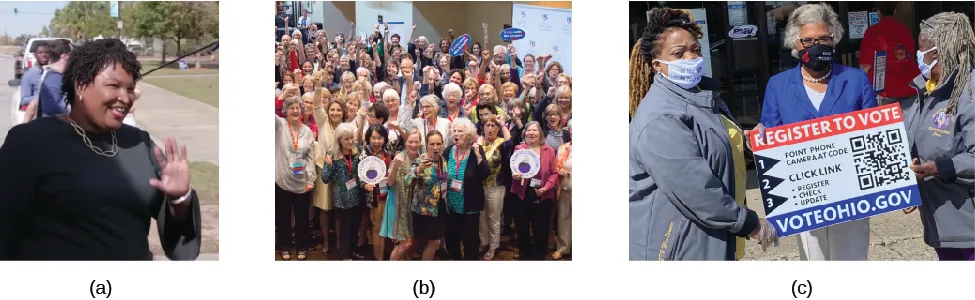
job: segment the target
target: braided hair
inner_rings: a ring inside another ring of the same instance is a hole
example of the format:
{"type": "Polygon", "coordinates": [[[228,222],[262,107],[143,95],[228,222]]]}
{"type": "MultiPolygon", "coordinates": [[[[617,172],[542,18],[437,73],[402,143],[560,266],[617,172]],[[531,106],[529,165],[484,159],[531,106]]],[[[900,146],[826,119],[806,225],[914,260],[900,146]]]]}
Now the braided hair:
{"type": "MultiPolygon", "coordinates": [[[[939,57],[938,61],[942,66],[944,77],[953,72],[957,73],[954,81],[955,85],[952,90],[947,109],[946,114],[953,115],[957,110],[958,102],[962,92],[966,89],[972,79],[970,75],[975,63],[975,34],[972,29],[970,20],[964,13],[944,12],[935,15],[921,23],[921,35],[925,37],[938,47],[939,57]]],[[[946,84],[948,80],[940,80],[935,89],[940,88],[946,84]]],[[[971,96],[968,101],[973,101],[971,96]]],[[[975,91],[969,91],[969,93],[975,93],[975,91]]]]}
{"type": "Polygon", "coordinates": [[[643,35],[632,49],[630,59],[630,118],[634,115],[639,105],[653,81],[654,70],[650,66],[651,61],[660,54],[662,45],[661,37],[671,30],[684,29],[700,40],[703,35],[700,25],[696,24],[691,13],[687,10],[668,8],[654,8],[649,13],[649,21],[643,35]]]}
{"type": "MultiPolygon", "coordinates": [[[[77,88],[83,87],[94,83],[95,79],[101,71],[117,63],[120,67],[131,75],[133,82],[138,82],[141,78],[141,65],[134,54],[127,49],[124,43],[117,39],[101,39],[86,43],[74,49],[71,53],[62,78],[62,87],[65,97],[65,101],[72,106],[78,96],[77,88]]],[[[51,56],[53,60],[59,56],[51,56]]]]}

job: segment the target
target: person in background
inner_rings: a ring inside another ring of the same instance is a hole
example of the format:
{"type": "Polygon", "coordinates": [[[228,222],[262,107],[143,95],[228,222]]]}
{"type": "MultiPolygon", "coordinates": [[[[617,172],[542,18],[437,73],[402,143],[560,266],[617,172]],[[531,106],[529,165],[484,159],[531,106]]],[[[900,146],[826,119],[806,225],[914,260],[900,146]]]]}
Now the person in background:
{"type": "Polygon", "coordinates": [[[879,22],[866,30],[860,44],[859,64],[861,69],[866,72],[873,86],[877,85],[874,74],[875,52],[880,51],[886,51],[885,79],[883,83],[884,89],[878,95],[878,105],[884,105],[894,103],[900,103],[902,110],[913,103],[917,95],[915,90],[909,86],[910,81],[920,74],[915,58],[911,56],[915,50],[915,42],[910,30],[894,18],[897,2],[877,2],[876,6],[880,18],[879,22]]]}
{"type": "Polygon", "coordinates": [[[25,110],[32,100],[37,96],[37,92],[41,82],[41,77],[48,65],[51,53],[50,48],[46,42],[42,41],[36,41],[37,45],[35,49],[34,56],[36,59],[36,64],[25,72],[22,77],[20,88],[21,96],[21,110],[25,110]]]}
{"type": "Polygon", "coordinates": [[[72,45],[69,41],[62,39],[58,39],[47,42],[51,52],[50,64],[50,68],[42,74],[42,80],[38,89],[36,100],[29,104],[25,114],[25,122],[41,117],[47,117],[70,112],[70,106],[64,101],[62,88],[63,82],[63,78],[62,74],[66,72],[66,68],[69,62],[72,45]]]}
{"type": "MultiPolygon", "coordinates": [[[[420,137],[424,144],[429,144],[426,140],[426,134],[434,130],[441,132],[449,132],[450,124],[450,120],[438,116],[440,99],[435,95],[428,95],[421,98],[419,102],[420,110],[422,114],[422,118],[415,118],[405,123],[404,127],[407,131],[413,128],[418,128],[424,135],[420,137]]],[[[448,145],[454,142],[449,133],[440,143],[448,145]]],[[[424,146],[422,153],[428,151],[424,146]]],[[[408,108],[412,111],[412,105],[408,108]]]]}
{"type": "Polygon", "coordinates": [[[442,158],[441,153],[443,146],[443,136],[438,130],[431,130],[426,134],[426,152],[418,159],[414,161],[403,181],[410,190],[411,205],[414,243],[422,247],[422,260],[427,261],[433,260],[435,254],[444,236],[447,216],[446,197],[448,186],[448,180],[446,172],[447,162],[442,158]]]}
{"type": "MultiPolygon", "coordinates": [[[[561,145],[557,152],[556,165],[556,169],[560,176],[561,180],[557,197],[557,249],[552,255],[553,260],[560,260],[562,256],[571,252],[571,225],[572,220],[571,215],[572,186],[571,179],[572,164],[571,147],[571,141],[561,145]]],[[[572,129],[571,121],[567,126],[570,133],[572,129]]]]}
{"type": "MultiPolygon", "coordinates": [[[[798,66],[775,75],[769,80],[764,98],[760,123],[754,129],[765,139],[765,128],[781,126],[832,115],[848,113],[877,106],[877,98],[869,79],[861,69],[851,68],[834,62],[835,45],[840,41],[844,33],[843,25],[831,7],[825,4],[806,4],[793,11],[788,20],[786,35],[797,37],[786,41],[786,46],[793,49],[792,54],[801,61],[798,66]]],[[[866,260],[870,234],[869,217],[800,233],[798,241],[800,245],[800,259],[805,260],[866,260]]],[[[745,131],[745,136],[750,136],[750,132],[745,131]]]]}
{"type": "MultiPolygon", "coordinates": [[[[922,73],[910,83],[919,96],[914,104],[904,111],[905,122],[913,159],[910,167],[916,176],[921,195],[921,219],[924,230],[924,242],[934,249],[941,261],[975,261],[975,196],[971,193],[975,185],[975,106],[972,102],[975,84],[975,39],[970,20],[963,13],[943,12],[922,21],[920,27],[918,61],[922,73]]],[[[913,212],[914,207],[904,210],[908,213],[913,212]]]]}
{"type": "Polygon", "coordinates": [[[347,123],[342,123],[335,130],[336,146],[330,155],[326,155],[325,162],[326,167],[322,174],[322,181],[332,186],[332,202],[338,213],[338,218],[340,223],[338,237],[342,260],[362,259],[364,258],[356,249],[358,234],[362,216],[363,205],[361,188],[362,184],[356,172],[360,160],[357,155],[360,148],[354,140],[356,130],[354,125],[347,123]],[[335,158],[340,158],[336,162],[335,158]]]}
{"type": "MultiPolygon", "coordinates": [[[[325,88],[316,88],[316,98],[320,100],[315,103],[313,113],[319,129],[315,164],[318,174],[322,174],[326,170],[325,159],[337,147],[336,143],[335,132],[339,124],[343,123],[347,111],[343,103],[337,100],[330,100],[330,93],[325,88]]],[[[331,225],[330,217],[333,206],[331,187],[322,180],[321,176],[316,176],[312,205],[319,209],[319,224],[323,235],[322,250],[326,258],[330,250],[329,233],[331,225]]]]}
{"type": "Polygon", "coordinates": [[[629,260],[735,260],[740,250],[735,244],[738,237],[760,238],[763,246],[774,243],[776,236],[772,225],[745,206],[745,185],[747,177],[742,130],[715,91],[718,81],[702,76],[703,51],[698,38],[702,36],[701,28],[687,10],[656,7],[649,12],[649,22],[641,38],[632,49],[630,60],[630,106],[635,113],[630,123],[629,166],[629,260]],[[678,244],[674,232],[680,233],[684,241],[678,244]],[[706,132],[733,133],[715,135],[706,132]],[[721,144],[731,147],[707,147],[721,144]]]}
{"type": "MultiPolygon", "coordinates": [[[[290,260],[290,251],[294,245],[297,249],[297,259],[303,261],[306,257],[310,242],[308,211],[315,180],[316,173],[313,168],[315,159],[313,148],[315,139],[314,134],[308,126],[302,124],[301,118],[305,113],[306,108],[297,96],[291,96],[284,102],[285,119],[276,115],[276,194],[275,198],[277,237],[277,247],[282,259],[290,260]],[[293,216],[295,221],[293,229],[291,224],[293,216]]],[[[297,87],[290,85],[284,89],[295,91],[297,87]]]]}

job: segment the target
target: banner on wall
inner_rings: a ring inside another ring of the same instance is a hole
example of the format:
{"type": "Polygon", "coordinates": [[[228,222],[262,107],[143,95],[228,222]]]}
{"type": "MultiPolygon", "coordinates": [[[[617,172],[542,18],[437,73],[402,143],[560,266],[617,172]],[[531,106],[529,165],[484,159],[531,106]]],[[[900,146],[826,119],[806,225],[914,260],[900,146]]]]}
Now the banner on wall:
{"type": "Polygon", "coordinates": [[[696,23],[700,25],[702,32],[702,39],[699,39],[699,43],[701,44],[702,54],[704,58],[704,76],[713,77],[712,74],[710,51],[710,45],[707,22],[707,14],[705,9],[689,9],[688,11],[692,13],[693,18],[696,23]]]}
{"type": "Polygon", "coordinates": [[[525,34],[525,38],[511,42],[516,48],[519,56],[530,54],[537,56],[551,54],[552,60],[560,63],[564,68],[563,72],[572,75],[571,59],[572,55],[571,41],[572,35],[572,15],[570,9],[559,9],[517,4],[513,4],[512,9],[512,27],[522,29],[525,34]]]}

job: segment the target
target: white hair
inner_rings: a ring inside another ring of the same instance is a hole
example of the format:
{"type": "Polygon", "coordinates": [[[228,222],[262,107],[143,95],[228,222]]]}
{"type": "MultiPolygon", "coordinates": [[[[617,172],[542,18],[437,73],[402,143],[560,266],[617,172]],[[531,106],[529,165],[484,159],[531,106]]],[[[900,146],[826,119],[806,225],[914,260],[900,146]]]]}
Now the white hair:
{"type": "Polygon", "coordinates": [[[401,100],[399,95],[395,90],[390,88],[383,92],[382,96],[382,100],[384,101],[389,98],[392,98],[397,100],[397,101],[401,100]]]}
{"type": "Polygon", "coordinates": [[[378,92],[382,93],[381,95],[385,93],[385,89],[387,89],[391,87],[385,82],[381,82],[383,81],[379,82],[375,85],[373,87],[373,93],[378,92]]]}
{"type": "Polygon", "coordinates": [[[421,36],[417,39],[425,42],[427,42],[428,41],[426,37],[425,36],[421,36]]]}
{"type": "Polygon", "coordinates": [[[292,31],[292,35],[301,35],[301,31],[299,29],[295,29],[292,31]]]}
{"type": "Polygon", "coordinates": [[[844,34],[843,24],[839,20],[838,16],[829,5],[823,4],[806,4],[797,8],[790,14],[784,39],[784,46],[791,50],[792,57],[798,58],[798,49],[800,28],[805,25],[818,23],[821,22],[825,23],[833,38],[833,45],[839,44],[844,34]]]}
{"type": "Polygon", "coordinates": [[[563,85],[559,87],[558,87],[555,92],[556,97],[557,97],[564,94],[571,97],[571,90],[569,86],[567,85],[563,85]]]}
{"type": "Polygon", "coordinates": [[[366,72],[368,76],[369,70],[367,68],[363,67],[359,67],[356,72],[356,75],[358,75],[358,73],[362,72],[366,72]]]}
{"type": "Polygon", "coordinates": [[[505,53],[506,51],[506,50],[505,46],[500,45],[496,45],[494,48],[494,54],[505,53]]]}
{"type": "Polygon", "coordinates": [[[432,106],[435,112],[438,112],[440,108],[440,98],[433,94],[429,94],[427,95],[422,97],[420,100],[421,105],[423,104],[427,104],[432,106]]]}
{"type": "Polygon", "coordinates": [[[447,99],[448,98],[448,94],[455,94],[459,97],[463,96],[463,92],[460,86],[454,83],[448,83],[448,84],[444,86],[442,93],[443,99],[447,99]]]}
{"type": "Polygon", "coordinates": [[[510,71],[511,68],[509,64],[505,64],[501,65],[500,69],[502,70],[506,70],[510,71]]]}
{"type": "Polygon", "coordinates": [[[476,130],[472,122],[467,118],[456,118],[451,124],[451,129],[460,128],[464,133],[464,138],[466,142],[471,143],[476,133],[476,130]]]}

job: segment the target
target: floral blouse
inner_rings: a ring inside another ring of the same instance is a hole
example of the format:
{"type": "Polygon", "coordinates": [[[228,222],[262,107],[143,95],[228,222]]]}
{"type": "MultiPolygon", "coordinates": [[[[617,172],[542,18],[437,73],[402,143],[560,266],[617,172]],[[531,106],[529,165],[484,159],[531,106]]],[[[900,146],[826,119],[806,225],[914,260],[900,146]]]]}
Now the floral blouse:
{"type": "Polygon", "coordinates": [[[418,214],[426,216],[437,217],[439,205],[445,200],[447,184],[447,176],[446,172],[447,166],[447,162],[438,156],[439,163],[432,166],[421,172],[417,173],[422,158],[418,158],[413,162],[409,172],[404,179],[407,186],[413,189],[411,194],[412,204],[411,202],[412,211],[418,214]]]}
{"type": "Polygon", "coordinates": [[[485,139],[481,138],[478,142],[482,147],[485,153],[485,158],[490,169],[490,174],[483,182],[484,188],[489,188],[498,186],[496,179],[502,165],[501,149],[501,145],[505,142],[504,138],[497,137],[493,143],[487,144],[485,139]]]}
{"type": "Polygon", "coordinates": [[[359,156],[355,155],[342,156],[344,157],[334,157],[331,166],[326,165],[322,173],[322,178],[323,182],[330,185],[332,196],[333,205],[338,208],[343,209],[349,209],[362,204],[363,200],[363,196],[361,186],[363,185],[357,174],[358,167],[360,160],[359,156]]]}

